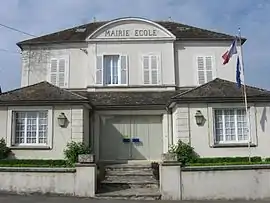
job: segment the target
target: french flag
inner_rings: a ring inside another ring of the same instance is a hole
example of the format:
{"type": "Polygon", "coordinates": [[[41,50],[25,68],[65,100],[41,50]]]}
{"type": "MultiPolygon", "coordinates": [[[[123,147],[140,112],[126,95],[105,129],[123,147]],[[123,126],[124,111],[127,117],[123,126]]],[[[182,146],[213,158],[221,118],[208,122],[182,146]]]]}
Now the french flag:
{"type": "Polygon", "coordinates": [[[235,39],[228,50],[222,55],[222,57],[224,61],[223,60],[223,65],[227,64],[232,56],[235,54],[237,54],[237,46],[236,48],[237,39],[235,39]]]}

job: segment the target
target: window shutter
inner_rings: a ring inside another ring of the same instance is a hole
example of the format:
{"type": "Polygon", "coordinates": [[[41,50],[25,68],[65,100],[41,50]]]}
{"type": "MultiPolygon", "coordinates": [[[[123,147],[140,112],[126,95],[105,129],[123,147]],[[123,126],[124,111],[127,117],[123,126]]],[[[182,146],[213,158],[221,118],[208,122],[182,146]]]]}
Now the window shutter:
{"type": "Polygon", "coordinates": [[[128,82],[127,83],[128,75],[128,56],[124,55],[122,55],[121,58],[121,84],[127,84],[128,82]]]}
{"type": "Polygon", "coordinates": [[[50,81],[53,85],[57,85],[57,81],[58,69],[58,60],[56,59],[51,59],[50,68],[50,81]]]}
{"type": "Polygon", "coordinates": [[[213,67],[213,61],[211,56],[207,56],[206,58],[205,56],[205,64],[206,78],[206,82],[208,82],[212,80],[213,80],[213,75],[212,71],[213,67]]]}
{"type": "Polygon", "coordinates": [[[153,55],[151,57],[151,84],[158,84],[158,57],[153,55]]]}
{"type": "Polygon", "coordinates": [[[64,59],[59,59],[59,63],[58,74],[58,86],[61,87],[66,87],[66,60],[64,59]]]}
{"type": "Polygon", "coordinates": [[[95,76],[96,82],[95,80],[96,84],[102,84],[103,80],[102,81],[103,73],[103,60],[102,56],[97,56],[96,61],[97,59],[96,66],[96,78],[95,76]]]}
{"type": "Polygon", "coordinates": [[[206,82],[205,80],[205,76],[204,65],[205,67],[204,61],[204,57],[197,57],[197,61],[198,75],[198,81],[199,85],[201,85],[205,83],[206,82]]]}
{"type": "Polygon", "coordinates": [[[150,84],[150,73],[149,60],[149,56],[143,56],[143,76],[144,84],[150,84]]]}

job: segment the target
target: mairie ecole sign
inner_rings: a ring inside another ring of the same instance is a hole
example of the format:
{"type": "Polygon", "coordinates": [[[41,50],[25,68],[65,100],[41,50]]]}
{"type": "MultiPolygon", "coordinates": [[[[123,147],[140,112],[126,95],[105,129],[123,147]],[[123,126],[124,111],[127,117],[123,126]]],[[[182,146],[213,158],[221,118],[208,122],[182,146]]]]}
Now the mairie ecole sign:
{"type": "Polygon", "coordinates": [[[136,29],[132,30],[126,29],[118,29],[114,30],[106,30],[104,35],[106,36],[104,37],[152,37],[157,36],[157,30],[155,29],[136,29]]]}

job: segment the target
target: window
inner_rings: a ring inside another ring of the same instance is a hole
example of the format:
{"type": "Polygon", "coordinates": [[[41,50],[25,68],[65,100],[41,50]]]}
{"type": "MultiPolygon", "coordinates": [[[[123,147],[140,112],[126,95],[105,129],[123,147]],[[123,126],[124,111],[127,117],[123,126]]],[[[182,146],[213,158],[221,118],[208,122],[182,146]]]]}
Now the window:
{"type": "Polygon", "coordinates": [[[249,140],[247,124],[246,113],[245,109],[216,109],[215,111],[214,109],[215,119],[215,139],[216,143],[225,143],[244,142],[248,142],[249,140]]]}
{"type": "Polygon", "coordinates": [[[199,56],[197,57],[197,61],[198,79],[198,84],[201,85],[210,81],[213,80],[213,57],[209,56],[199,56]]]}
{"type": "Polygon", "coordinates": [[[128,65],[127,56],[123,55],[106,55],[102,56],[98,56],[97,58],[96,77],[96,84],[111,85],[120,85],[127,84],[127,77],[128,79],[127,73],[128,65]]]}
{"type": "Polygon", "coordinates": [[[14,143],[16,145],[47,145],[48,143],[48,112],[46,111],[14,111],[13,114],[13,119],[14,123],[13,127],[14,143]]]}
{"type": "Polygon", "coordinates": [[[68,57],[61,57],[59,58],[55,58],[51,59],[50,64],[50,68],[49,81],[54,85],[59,86],[57,87],[67,88],[68,86],[68,80],[69,66],[69,62],[68,57]]]}
{"type": "Polygon", "coordinates": [[[159,84],[159,77],[160,79],[159,72],[159,57],[156,55],[147,55],[143,56],[143,78],[144,84],[152,84],[154,85],[159,84]]]}

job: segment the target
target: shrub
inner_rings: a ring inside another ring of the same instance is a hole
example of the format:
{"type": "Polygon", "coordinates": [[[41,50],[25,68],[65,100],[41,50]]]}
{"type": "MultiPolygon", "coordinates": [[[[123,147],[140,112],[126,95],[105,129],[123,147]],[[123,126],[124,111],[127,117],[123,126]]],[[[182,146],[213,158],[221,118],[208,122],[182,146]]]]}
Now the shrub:
{"type": "Polygon", "coordinates": [[[66,160],[51,160],[33,159],[2,159],[4,160],[0,160],[0,167],[66,167],[68,166],[66,160]]]}
{"type": "Polygon", "coordinates": [[[182,163],[182,165],[186,165],[187,163],[191,163],[196,161],[198,157],[197,153],[194,150],[190,145],[186,144],[180,140],[179,140],[177,144],[170,147],[169,152],[177,154],[178,161],[182,163]]]}
{"type": "Polygon", "coordinates": [[[5,141],[2,137],[0,140],[0,159],[4,159],[8,157],[11,152],[10,148],[8,147],[7,146],[5,141]]]}
{"type": "Polygon", "coordinates": [[[75,142],[73,141],[69,143],[68,142],[67,147],[64,151],[65,158],[66,158],[69,164],[73,164],[77,162],[78,162],[78,155],[81,154],[89,154],[91,151],[91,149],[83,143],[81,142],[75,142]]]}
{"type": "MultiPolygon", "coordinates": [[[[249,157],[215,157],[211,158],[200,158],[195,161],[197,163],[237,163],[235,162],[241,163],[245,163],[249,162],[249,157]]],[[[255,162],[262,162],[262,161],[261,157],[250,157],[250,161],[254,163],[255,162]]]]}

